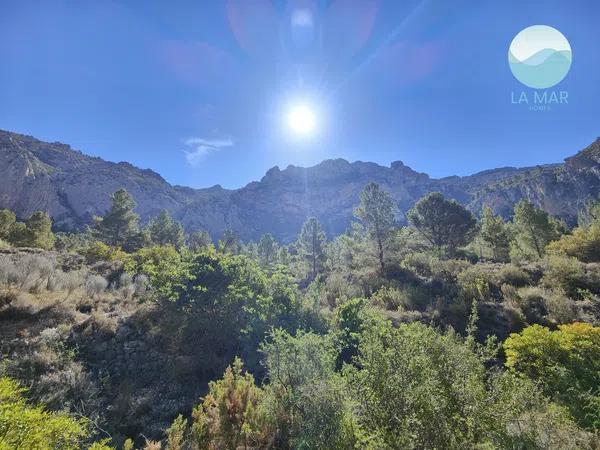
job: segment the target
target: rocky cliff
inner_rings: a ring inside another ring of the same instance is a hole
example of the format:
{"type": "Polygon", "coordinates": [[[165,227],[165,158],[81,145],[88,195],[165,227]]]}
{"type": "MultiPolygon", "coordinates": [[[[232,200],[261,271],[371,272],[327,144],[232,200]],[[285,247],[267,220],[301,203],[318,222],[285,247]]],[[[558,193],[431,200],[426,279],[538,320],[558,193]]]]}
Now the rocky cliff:
{"type": "Polygon", "coordinates": [[[274,167],[259,181],[235,190],[218,188],[194,189],[171,185],[155,172],[137,168],[125,162],[114,163],[87,156],[61,143],[46,143],[31,137],[0,130],[0,208],[10,208],[23,218],[40,209],[49,212],[59,229],[74,229],[90,222],[93,216],[102,214],[109,206],[110,194],[122,186],[135,197],[143,222],[165,208],[182,221],[187,230],[206,229],[217,239],[225,228],[235,229],[243,239],[257,239],[262,233],[270,232],[283,241],[293,240],[307,216],[313,215],[320,219],[330,236],[341,233],[348,227],[361,190],[367,182],[375,181],[389,191],[398,204],[400,221],[415,201],[428,192],[439,191],[465,204],[476,213],[486,204],[505,216],[510,216],[513,204],[522,198],[528,198],[552,213],[573,223],[578,209],[589,197],[597,196],[600,191],[600,139],[562,164],[541,166],[533,168],[504,168],[485,171],[471,176],[434,179],[425,174],[416,172],[398,160],[387,167],[367,162],[349,162],[342,159],[328,160],[309,168],[290,166],[283,170],[274,167]]]}

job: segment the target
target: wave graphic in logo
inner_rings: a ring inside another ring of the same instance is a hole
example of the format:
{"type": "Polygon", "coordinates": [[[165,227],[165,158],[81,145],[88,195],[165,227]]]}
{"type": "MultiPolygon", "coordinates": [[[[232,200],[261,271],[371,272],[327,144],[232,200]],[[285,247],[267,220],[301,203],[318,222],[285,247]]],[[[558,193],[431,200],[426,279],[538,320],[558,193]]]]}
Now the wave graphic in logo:
{"type": "Polygon", "coordinates": [[[510,46],[508,54],[509,66],[515,78],[528,87],[536,89],[544,89],[552,87],[562,81],[569,71],[572,63],[572,52],[569,42],[562,33],[552,27],[544,25],[536,25],[524,29],[516,35],[510,46]]]}

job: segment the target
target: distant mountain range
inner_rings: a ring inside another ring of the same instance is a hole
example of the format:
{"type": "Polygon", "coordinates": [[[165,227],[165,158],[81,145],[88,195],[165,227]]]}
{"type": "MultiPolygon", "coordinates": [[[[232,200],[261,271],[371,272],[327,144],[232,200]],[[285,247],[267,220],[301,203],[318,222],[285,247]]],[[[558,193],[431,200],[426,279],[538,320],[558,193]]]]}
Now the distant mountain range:
{"type": "Polygon", "coordinates": [[[529,199],[552,214],[574,224],[578,209],[589,199],[600,194],[600,138],[583,150],[559,164],[522,168],[508,167],[484,171],[470,176],[434,179],[423,173],[416,172],[397,160],[388,167],[369,162],[349,162],[343,159],[327,160],[308,168],[289,166],[283,170],[273,166],[262,179],[235,190],[224,189],[218,186],[202,190],[170,185],[158,174],[148,169],[142,170],[126,162],[114,163],[88,156],[61,143],[46,143],[32,137],[0,130],[0,208],[11,208],[23,219],[36,210],[45,210],[54,218],[56,229],[73,230],[90,223],[93,216],[103,214],[109,206],[111,194],[122,186],[133,195],[138,205],[137,210],[144,222],[165,208],[190,231],[204,229],[217,239],[227,227],[233,229],[245,240],[258,239],[263,233],[270,232],[282,241],[293,241],[307,216],[315,216],[321,221],[330,237],[344,232],[351,222],[353,208],[357,205],[360,191],[369,181],[374,181],[390,192],[399,207],[398,221],[403,222],[405,213],[420,197],[429,192],[438,191],[464,204],[477,214],[485,204],[506,217],[510,216],[514,204],[523,198],[529,199]]]}

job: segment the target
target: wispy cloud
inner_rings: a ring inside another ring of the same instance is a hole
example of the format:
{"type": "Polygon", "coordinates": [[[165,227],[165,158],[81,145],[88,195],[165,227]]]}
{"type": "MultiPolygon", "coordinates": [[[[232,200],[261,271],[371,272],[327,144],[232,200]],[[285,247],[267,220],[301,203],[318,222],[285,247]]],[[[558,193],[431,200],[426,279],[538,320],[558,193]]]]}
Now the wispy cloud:
{"type": "Polygon", "coordinates": [[[183,142],[189,149],[184,151],[187,163],[194,167],[198,166],[208,154],[219,150],[222,148],[234,146],[234,142],[231,137],[213,138],[190,137],[183,142]]]}

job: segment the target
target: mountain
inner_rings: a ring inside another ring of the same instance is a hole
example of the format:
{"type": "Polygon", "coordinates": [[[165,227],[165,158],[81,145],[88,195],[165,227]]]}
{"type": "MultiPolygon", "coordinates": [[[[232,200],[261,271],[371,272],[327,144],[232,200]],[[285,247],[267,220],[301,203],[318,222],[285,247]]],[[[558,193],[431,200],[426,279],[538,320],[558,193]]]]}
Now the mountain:
{"type": "Polygon", "coordinates": [[[217,239],[227,227],[233,229],[244,239],[258,239],[262,233],[270,232],[284,242],[294,239],[305,219],[313,214],[322,222],[329,236],[342,233],[351,222],[353,208],[357,205],[360,191],[369,181],[376,181],[391,193],[399,208],[398,220],[403,221],[405,213],[422,195],[437,190],[466,205],[476,213],[486,204],[506,217],[510,215],[513,205],[522,198],[527,198],[570,223],[575,222],[578,208],[588,199],[600,194],[600,139],[562,164],[523,168],[509,167],[484,171],[470,176],[435,179],[413,170],[397,160],[388,167],[369,162],[351,162],[341,159],[327,160],[308,168],[289,166],[283,170],[273,166],[262,179],[235,190],[228,190],[218,186],[202,190],[170,185],[158,174],[150,170],[142,170],[126,162],[114,163],[88,156],[61,143],[46,143],[32,137],[0,130],[0,208],[11,208],[23,219],[36,210],[46,210],[53,218],[57,229],[73,230],[90,223],[93,216],[103,214],[109,206],[111,193],[124,186],[133,196],[138,204],[137,211],[144,222],[165,208],[189,230],[206,229],[217,239]]]}

